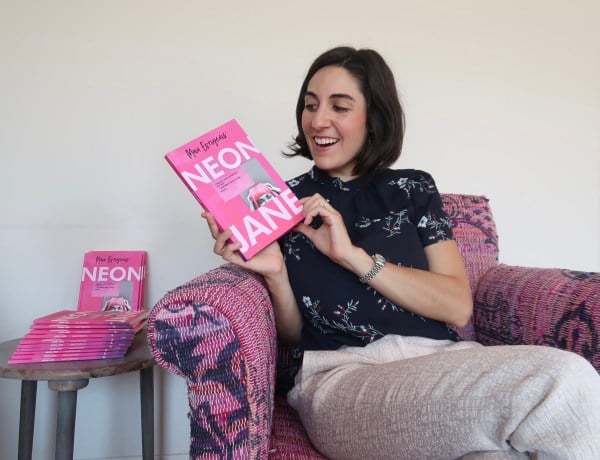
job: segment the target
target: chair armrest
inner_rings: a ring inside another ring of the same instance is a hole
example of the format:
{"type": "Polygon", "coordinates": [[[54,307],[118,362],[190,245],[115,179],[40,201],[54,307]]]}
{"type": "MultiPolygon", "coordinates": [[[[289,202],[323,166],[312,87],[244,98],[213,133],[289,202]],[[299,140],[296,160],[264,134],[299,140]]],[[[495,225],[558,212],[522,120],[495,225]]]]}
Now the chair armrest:
{"type": "Polygon", "coordinates": [[[475,295],[474,322],[477,340],[486,345],[509,344],[528,344],[547,345],[575,352],[589,360],[596,369],[600,371],[600,273],[585,272],[554,268],[534,268],[511,266],[500,264],[486,272],[481,280],[475,295]]]}
{"type": "Polygon", "coordinates": [[[270,444],[276,356],[276,335],[271,303],[268,292],[260,277],[231,264],[226,264],[202,275],[167,293],[152,309],[148,323],[148,340],[151,351],[158,364],[186,379],[190,409],[189,415],[191,434],[190,457],[214,454],[214,458],[266,458],[270,444]]]}

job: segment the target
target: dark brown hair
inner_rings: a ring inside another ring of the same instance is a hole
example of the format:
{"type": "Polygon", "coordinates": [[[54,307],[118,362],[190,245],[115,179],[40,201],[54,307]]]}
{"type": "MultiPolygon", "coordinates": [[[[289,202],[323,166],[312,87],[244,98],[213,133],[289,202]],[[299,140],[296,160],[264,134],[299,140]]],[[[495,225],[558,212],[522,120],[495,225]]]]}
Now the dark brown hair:
{"type": "Polygon", "coordinates": [[[370,49],[356,49],[351,47],[341,46],[329,50],[317,57],[310,67],[301,87],[296,107],[296,120],[299,133],[289,147],[291,151],[286,156],[301,156],[312,159],[302,128],[302,115],[305,104],[305,95],[309,82],[316,72],[327,66],[338,66],[345,69],[356,78],[366,102],[367,114],[367,139],[357,156],[353,174],[360,175],[389,167],[399,158],[401,152],[405,128],[403,112],[392,71],[379,53],[370,49]]]}

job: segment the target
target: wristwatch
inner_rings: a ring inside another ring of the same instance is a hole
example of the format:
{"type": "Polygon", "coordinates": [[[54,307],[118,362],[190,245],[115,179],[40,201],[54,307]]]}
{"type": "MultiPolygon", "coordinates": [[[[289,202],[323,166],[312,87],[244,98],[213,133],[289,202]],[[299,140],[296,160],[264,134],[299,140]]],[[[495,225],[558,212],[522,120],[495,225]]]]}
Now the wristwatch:
{"type": "Polygon", "coordinates": [[[363,283],[367,283],[373,279],[376,275],[384,266],[386,262],[385,257],[379,254],[374,254],[370,257],[372,257],[374,261],[374,266],[365,274],[359,278],[359,281],[363,283]]]}

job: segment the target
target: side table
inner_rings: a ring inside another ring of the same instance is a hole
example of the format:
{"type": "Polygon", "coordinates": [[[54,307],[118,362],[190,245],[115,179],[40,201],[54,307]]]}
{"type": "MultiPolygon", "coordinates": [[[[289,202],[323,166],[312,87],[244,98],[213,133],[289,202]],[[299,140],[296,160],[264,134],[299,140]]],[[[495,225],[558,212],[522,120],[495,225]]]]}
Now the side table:
{"type": "Polygon", "coordinates": [[[58,395],[55,455],[55,460],[72,460],[73,454],[77,392],[88,385],[89,379],[114,375],[136,371],[140,372],[141,421],[143,460],[151,460],[154,455],[154,401],[153,368],[155,362],[147,344],[146,330],[144,329],[136,334],[134,341],[125,357],[116,359],[89,360],[16,364],[7,364],[8,360],[16,348],[20,339],[0,343],[0,377],[21,380],[21,393],[18,456],[18,460],[31,460],[33,439],[37,386],[37,381],[47,381],[50,389],[56,391],[58,395]]]}

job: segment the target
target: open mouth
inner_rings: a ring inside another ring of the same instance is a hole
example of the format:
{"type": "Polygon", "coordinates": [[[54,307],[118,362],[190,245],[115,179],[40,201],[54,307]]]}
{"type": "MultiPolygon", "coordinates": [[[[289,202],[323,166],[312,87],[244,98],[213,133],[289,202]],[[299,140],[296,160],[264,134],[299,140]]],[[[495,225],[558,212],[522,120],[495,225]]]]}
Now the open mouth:
{"type": "Polygon", "coordinates": [[[316,145],[320,147],[327,147],[335,144],[339,142],[339,139],[328,137],[322,137],[316,138],[318,137],[313,137],[313,139],[316,145]]]}

